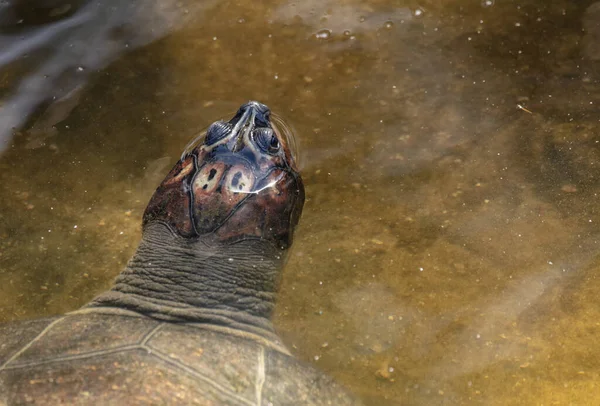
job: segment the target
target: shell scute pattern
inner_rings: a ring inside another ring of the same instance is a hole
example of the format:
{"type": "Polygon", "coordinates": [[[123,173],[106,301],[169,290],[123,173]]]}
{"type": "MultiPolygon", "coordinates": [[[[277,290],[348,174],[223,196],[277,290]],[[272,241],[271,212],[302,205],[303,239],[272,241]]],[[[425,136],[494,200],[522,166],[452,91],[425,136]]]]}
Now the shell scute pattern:
{"type": "MultiPolygon", "coordinates": [[[[298,404],[329,404],[339,389],[331,379],[304,366],[289,355],[283,347],[240,336],[223,331],[214,331],[208,326],[167,323],[143,317],[88,312],[76,313],[64,317],[6,324],[0,332],[0,404],[17,404],[31,402],[38,404],[56,404],[66,401],[71,404],[115,403],[132,404],[166,403],[171,404],[236,405],[298,404]]],[[[352,404],[351,399],[342,397],[336,404],[352,404]]]]}

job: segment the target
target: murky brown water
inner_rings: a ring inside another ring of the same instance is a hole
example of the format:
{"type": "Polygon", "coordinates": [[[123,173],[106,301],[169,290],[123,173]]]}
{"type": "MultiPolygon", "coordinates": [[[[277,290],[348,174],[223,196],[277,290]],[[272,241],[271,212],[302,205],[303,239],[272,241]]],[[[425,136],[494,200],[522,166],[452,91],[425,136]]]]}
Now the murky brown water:
{"type": "MultiPolygon", "coordinates": [[[[97,28],[118,45],[93,59],[71,54],[58,80],[44,72],[51,84],[41,90],[20,85],[48,60],[27,52],[0,70],[0,121],[3,150],[0,159],[0,321],[55,314],[76,308],[110,285],[136,247],[140,237],[140,217],[150,195],[194,133],[249,99],[259,99],[288,120],[297,132],[308,199],[290,262],[286,268],[276,323],[285,341],[297,355],[330,373],[372,405],[421,404],[595,404],[600,398],[600,308],[598,300],[600,260],[600,112],[600,6],[590,1],[426,1],[250,2],[207,2],[200,8],[187,1],[174,12],[165,1],[158,7],[134,7],[126,26],[97,28]],[[62,97],[62,107],[46,110],[48,97],[62,97]],[[23,121],[26,127],[12,138],[7,128],[23,121]],[[28,102],[14,110],[14,98],[28,102]]],[[[51,41],[54,46],[39,52],[60,55],[75,38],[100,38],[75,31],[51,41]]]]}

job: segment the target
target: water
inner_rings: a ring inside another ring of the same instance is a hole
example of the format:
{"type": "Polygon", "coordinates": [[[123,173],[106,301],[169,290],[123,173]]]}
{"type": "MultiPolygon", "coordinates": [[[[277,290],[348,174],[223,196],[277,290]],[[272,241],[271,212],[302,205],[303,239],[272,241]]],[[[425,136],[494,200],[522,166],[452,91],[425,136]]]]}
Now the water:
{"type": "MultiPolygon", "coordinates": [[[[275,324],[295,355],[323,369],[373,405],[422,404],[595,404],[600,396],[599,310],[597,300],[600,244],[598,107],[600,99],[599,5],[592,2],[456,1],[444,2],[236,2],[139,4],[98,17],[83,6],[28,27],[6,29],[2,41],[7,56],[8,34],[31,39],[32,31],[86,17],[85,31],[70,30],[17,57],[0,71],[2,153],[0,160],[0,320],[23,319],[73,310],[107,287],[132,254],[140,238],[140,217],[151,193],[197,131],[251,99],[261,100],[286,119],[296,130],[308,199],[285,274],[275,324]],[[96,37],[96,47],[72,47],[68,44],[96,37]],[[47,85],[30,87],[27,80],[47,85]]],[[[96,7],[117,6],[106,0],[96,7]]]]}

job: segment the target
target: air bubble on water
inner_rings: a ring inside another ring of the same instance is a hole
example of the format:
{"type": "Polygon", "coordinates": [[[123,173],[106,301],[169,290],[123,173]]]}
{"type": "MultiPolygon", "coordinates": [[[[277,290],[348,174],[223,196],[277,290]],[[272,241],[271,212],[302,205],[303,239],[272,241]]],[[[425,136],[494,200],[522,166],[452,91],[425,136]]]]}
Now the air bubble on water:
{"type": "Polygon", "coordinates": [[[485,8],[492,7],[494,5],[495,1],[496,0],[482,0],[481,2],[481,6],[485,8]]]}
{"type": "Polygon", "coordinates": [[[415,17],[419,17],[423,16],[424,12],[424,10],[420,8],[415,8],[417,9],[413,10],[413,14],[415,17]]]}
{"type": "Polygon", "coordinates": [[[330,38],[332,33],[332,31],[328,29],[322,29],[315,34],[316,38],[325,40],[330,38]]]}
{"type": "Polygon", "coordinates": [[[394,28],[393,27],[394,25],[392,21],[386,21],[384,25],[385,28],[388,29],[394,28]]]}

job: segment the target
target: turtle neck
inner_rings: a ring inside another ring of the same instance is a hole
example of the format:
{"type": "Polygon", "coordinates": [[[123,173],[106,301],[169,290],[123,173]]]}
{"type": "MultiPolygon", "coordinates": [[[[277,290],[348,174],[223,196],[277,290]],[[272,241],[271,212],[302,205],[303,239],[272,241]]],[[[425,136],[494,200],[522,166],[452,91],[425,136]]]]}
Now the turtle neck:
{"type": "Polygon", "coordinates": [[[249,239],[227,244],[208,238],[202,238],[192,241],[178,236],[162,223],[152,223],[145,227],[140,245],[124,271],[118,276],[112,289],[96,297],[86,307],[114,307],[130,310],[157,319],[174,322],[205,323],[221,325],[244,330],[270,338],[276,338],[270,318],[274,307],[280,271],[283,265],[285,252],[278,249],[270,242],[258,239],[249,239]]]}

